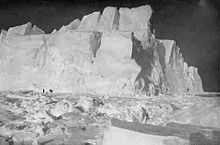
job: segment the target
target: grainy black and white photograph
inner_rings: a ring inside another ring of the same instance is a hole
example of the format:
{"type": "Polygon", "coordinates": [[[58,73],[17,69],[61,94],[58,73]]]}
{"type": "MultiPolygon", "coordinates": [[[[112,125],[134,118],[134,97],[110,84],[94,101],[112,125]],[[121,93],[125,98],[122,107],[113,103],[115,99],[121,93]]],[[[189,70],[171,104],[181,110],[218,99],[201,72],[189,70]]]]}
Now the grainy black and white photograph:
{"type": "Polygon", "coordinates": [[[0,141],[0,145],[220,145],[220,0],[0,0],[0,141]]]}

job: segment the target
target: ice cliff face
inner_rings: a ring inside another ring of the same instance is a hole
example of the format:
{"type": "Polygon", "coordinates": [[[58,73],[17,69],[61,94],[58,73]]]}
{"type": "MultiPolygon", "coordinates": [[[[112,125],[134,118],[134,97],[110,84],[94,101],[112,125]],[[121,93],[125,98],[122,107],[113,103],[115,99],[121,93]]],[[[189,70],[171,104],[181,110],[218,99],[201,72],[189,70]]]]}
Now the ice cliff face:
{"type": "Polygon", "coordinates": [[[108,7],[104,9],[103,13],[95,12],[83,17],[81,21],[77,19],[72,22],[68,25],[63,27],[58,31],[54,31],[50,34],[46,34],[36,26],[29,23],[11,28],[7,31],[2,30],[0,37],[0,90],[11,90],[32,89],[38,91],[53,89],[57,92],[69,92],[73,93],[86,92],[93,92],[108,95],[132,95],[141,92],[147,93],[149,95],[161,93],[198,93],[202,92],[202,83],[197,68],[187,65],[183,58],[179,48],[173,40],[164,40],[156,39],[155,35],[150,31],[150,19],[153,11],[149,5],[139,7],[130,9],[126,8],[122,8],[108,7]]]}

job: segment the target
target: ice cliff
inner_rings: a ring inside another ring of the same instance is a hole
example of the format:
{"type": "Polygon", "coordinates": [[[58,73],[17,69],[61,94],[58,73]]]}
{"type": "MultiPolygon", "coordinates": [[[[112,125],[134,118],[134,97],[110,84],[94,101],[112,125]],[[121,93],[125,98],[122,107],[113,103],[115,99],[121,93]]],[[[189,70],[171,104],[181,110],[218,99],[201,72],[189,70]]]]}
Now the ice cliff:
{"type": "Polygon", "coordinates": [[[198,93],[203,92],[201,79],[198,73],[198,69],[188,65],[184,60],[179,48],[174,40],[161,40],[156,38],[150,27],[150,19],[153,11],[149,5],[131,8],[126,8],[106,7],[102,14],[99,12],[94,12],[83,17],[82,20],[77,19],[73,21],[68,25],[61,28],[57,31],[54,31],[50,34],[46,34],[39,28],[29,23],[19,26],[9,28],[8,31],[2,30],[0,36],[0,90],[32,90],[39,91],[52,89],[57,92],[69,92],[73,93],[88,92],[94,92],[99,94],[112,95],[131,95],[139,93],[144,93],[151,95],[162,93],[198,93]]]}

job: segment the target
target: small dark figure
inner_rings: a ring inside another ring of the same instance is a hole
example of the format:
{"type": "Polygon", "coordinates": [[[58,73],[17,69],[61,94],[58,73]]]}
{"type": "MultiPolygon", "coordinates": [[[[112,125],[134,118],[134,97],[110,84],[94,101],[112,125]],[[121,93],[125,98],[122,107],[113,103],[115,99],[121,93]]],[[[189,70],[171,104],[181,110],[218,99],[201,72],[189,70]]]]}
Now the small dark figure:
{"type": "Polygon", "coordinates": [[[159,86],[155,86],[155,94],[157,97],[160,93],[160,89],[159,86]]]}
{"type": "Polygon", "coordinates": [[[44,88],[42,92],[43,92],[44,95],[45,91],[44,88]]]}
{"type": "Polygon", "coordinates": [[[81,128],[84,132],[86,129],[86,127],[81,127],[81,128]]]}
{"type": "Polygon", "coordinates": [[[53,90],[51,89],[49,90],[52,95],[53,91],[53,90]]]}
{"type": "Polygon", "coordinates": [[[145,108],[141,107],[142,109],[142,114],[143,112],[142,117],[144,123],[145,123],[150,119],[149,115],[146,110],[145,108]]]}

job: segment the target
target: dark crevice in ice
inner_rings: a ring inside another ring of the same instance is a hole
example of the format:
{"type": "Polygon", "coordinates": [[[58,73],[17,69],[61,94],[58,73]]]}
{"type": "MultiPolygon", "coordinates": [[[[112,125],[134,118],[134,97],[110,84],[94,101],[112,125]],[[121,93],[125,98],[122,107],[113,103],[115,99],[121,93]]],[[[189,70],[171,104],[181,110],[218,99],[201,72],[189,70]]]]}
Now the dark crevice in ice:
{"type": "Polygon", "coordinates": [[[101,44],[101,39],[102,33],[101,32],[93,31],[90,37],[90,50],[95,58],[96,56],[97,50],[100,48],[101,44]]]}
{"type": "Polygon", "coordinates": [[[138,65],[141,66],[141,71],[137,77],[135,83],[135,88],[140,88],[144,89],[142,91],[148,90],[148,84],[152,83],[151,82],[149,78],[151,75],[151,74],[153,67],[152,68],[153,60],[153,52],[152,48],[147,49],[149,50],[144,50],[142,45],[140,41],[136,38],[135,37],[133,32],[131,37],[132,41],[132,51],[131,58],[135,60],[138,65]],[[143,79],[145,83],[143,85],[143,79]],[[142,85],[140,86],[136,86],[137,85],[142,85]]]}
{"type": "Polygon", "coordinates": [[[159,62],[162,68],[163,74],[165,74],[166,65],[165,62],[165,57],[166,49],[164,45],[162,44],[164,43],[162,43],[158,41],[157,40],[156,49],[157,47],[157,52],[159,56],[159,62]]]}
{"type": "Polygon", "coordinates": [[[119,22],[120,16],[119,9],[116,9],[113,22],[113,29],[118,30],[119,30],[119,22]]]}

